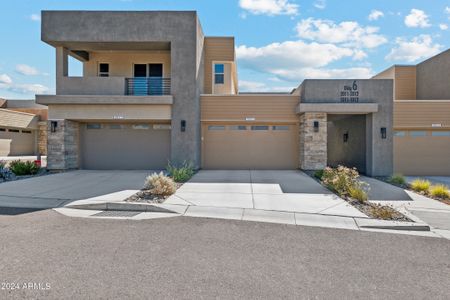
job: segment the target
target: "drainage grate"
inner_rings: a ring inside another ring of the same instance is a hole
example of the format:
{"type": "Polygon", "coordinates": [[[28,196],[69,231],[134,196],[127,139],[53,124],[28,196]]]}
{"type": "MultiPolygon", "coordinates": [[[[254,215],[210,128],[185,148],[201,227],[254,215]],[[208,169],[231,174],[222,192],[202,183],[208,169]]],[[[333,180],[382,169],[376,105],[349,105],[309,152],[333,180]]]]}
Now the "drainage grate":
{"type": "Polygon", "coordinates": [[[133,217],[141,213],[140,211],[103,211],[93,215],[91,216],[102,217],[133,217]]]}

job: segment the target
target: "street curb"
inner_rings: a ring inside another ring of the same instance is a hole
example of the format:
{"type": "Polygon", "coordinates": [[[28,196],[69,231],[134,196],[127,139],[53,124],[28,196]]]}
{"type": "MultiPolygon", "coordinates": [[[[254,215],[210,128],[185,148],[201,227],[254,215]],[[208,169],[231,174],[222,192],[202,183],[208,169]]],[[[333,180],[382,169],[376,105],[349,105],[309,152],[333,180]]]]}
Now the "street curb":
{"type": "Polygon", "coordinates": [[[67,205],[66,208],[89,210],[115,211],[125,211],[146,212],[172,213],[177,214],[174,211],[150,204],[137,203],[119,202],[105,202],[101,203],[95,203],[67,205]]]}
{"type": "Polygon", "coordinates": [[[355,218],[356,223],[359,228],[372,229],[383,229],[392,230],[415,231],[431,231],[430,226],[423,222],[417,223],[412,222],[390,221],[386,220],[366,219],[355,218]]]}

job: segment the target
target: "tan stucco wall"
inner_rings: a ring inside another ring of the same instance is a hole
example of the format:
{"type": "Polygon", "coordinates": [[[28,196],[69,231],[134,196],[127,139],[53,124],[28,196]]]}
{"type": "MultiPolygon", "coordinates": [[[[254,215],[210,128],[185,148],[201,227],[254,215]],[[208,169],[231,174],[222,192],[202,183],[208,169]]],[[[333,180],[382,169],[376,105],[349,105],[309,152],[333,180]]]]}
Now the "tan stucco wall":
{"type": "Polygon", "coordinates": [[[171,105],[51,105],[49,108],[49,119],[52,120],[64,119],[75,120],[118,120],[122,121],[131,120],[171,120],[171,105]]]}
{"type": "Polygon", "coordinates": [[[394,93],[394,100],[416,100],[416,66],[396,66],[395,69],[394,93]]]}
{"type": "Polygon", "coordinates": [[[171,64],[170,51],[144,51],[138,52],[116,51],[114,52],[90,52],[90,59],[83,64],[83,68],[84,76],[98,76],[98,67],[99,63],[109,63],[109,76],[114,77],[114,76],[125,77],[133,77],[133,64],[163,63],[163,77],[170,77],[171,71],[171,64]]]}
{"type": "MultiPolygon", "coordinates": [[[[205,37],[204,49],[205,53],[204,68],[204,94],[212,94],[213,72],[213,61],[230,62],[234,62],[235,58],[234,37],[205,37]]],[[[237,75],[234,68],[231,69],[232,73],[231,75],[234,81],[237,81],[237,75]]],[[[232,86],[237,87],[237,82],[234,82],[232,86]]]]}

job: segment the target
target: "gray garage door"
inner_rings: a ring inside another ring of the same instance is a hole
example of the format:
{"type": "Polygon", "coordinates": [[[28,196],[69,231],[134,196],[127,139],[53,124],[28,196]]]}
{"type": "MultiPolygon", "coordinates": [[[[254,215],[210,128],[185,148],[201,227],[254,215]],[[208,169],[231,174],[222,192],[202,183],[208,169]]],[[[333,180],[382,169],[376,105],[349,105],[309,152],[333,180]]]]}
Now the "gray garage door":
{"type": "Polygon", "coordinates": [[[146,124],[86,123],[81,125],[81,164],[83,169],[96,169],[101,170],[108,169],[112,170],[116,169],[120,170],[147,169],[164,169],[170,156],[170,129],[169,125],[161,124],[146,124]]]}

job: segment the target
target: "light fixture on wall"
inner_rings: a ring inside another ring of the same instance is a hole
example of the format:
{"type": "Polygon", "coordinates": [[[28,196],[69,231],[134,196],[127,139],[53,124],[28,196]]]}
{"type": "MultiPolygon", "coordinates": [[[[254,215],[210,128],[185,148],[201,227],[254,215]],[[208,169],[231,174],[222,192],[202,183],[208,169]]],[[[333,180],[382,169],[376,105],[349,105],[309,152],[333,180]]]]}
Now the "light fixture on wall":
{"type": "Polygon", "coordinates": [[[57,121],[51,121],[50,123],[51,131],[52,133],[56,132],[57,125],[57,121]]]}
{"type": "Polygon", "coordinates": [[[186,120],[181,120],[181,132],[185,132],[186,130],[186,120]]]}
{"type": "Polygon", "coordinates": [[[319,122],[317,121],[315,121],[313,122],[314,132],[318,132],[319,130],[319,122]]]}
{"type": "Polygon", "coordinates": [[[383,139],[386,139],[387,138],[386,127],[381,127],[380,131],[381,135],[382,140],[383,139]]]}
{"type": "Polygon", "coordinates": [[[348,142],[349,135],[348,131],[344,133],[343,136],[343,142],[346,143],[348,142]]]}

